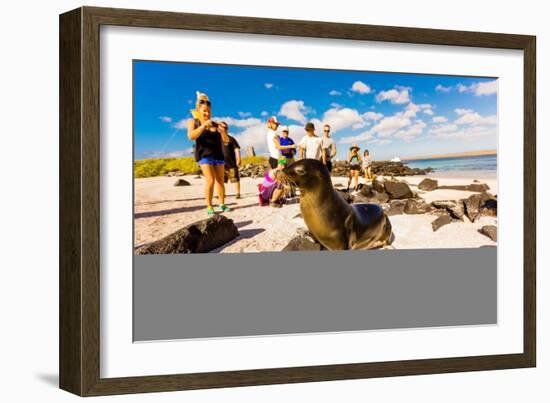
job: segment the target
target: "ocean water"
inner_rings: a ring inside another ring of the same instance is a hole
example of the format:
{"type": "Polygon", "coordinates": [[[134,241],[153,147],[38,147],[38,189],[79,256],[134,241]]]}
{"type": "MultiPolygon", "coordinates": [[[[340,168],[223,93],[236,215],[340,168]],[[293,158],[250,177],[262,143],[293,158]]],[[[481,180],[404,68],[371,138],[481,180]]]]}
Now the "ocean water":
{"type": "Polygon", "coordinates": [[[497,170],[497,155],[486,155],[486,156],[442,158],[440,159],[428,159],[409,161],[404,161],[412,168],[421,168],[423,169],[429,167],[433,168],[435,172],[431,175],[436,175],[453,176],[460,175],[460,176],[472,174],[479,176],[496,176],[497,170]]]}

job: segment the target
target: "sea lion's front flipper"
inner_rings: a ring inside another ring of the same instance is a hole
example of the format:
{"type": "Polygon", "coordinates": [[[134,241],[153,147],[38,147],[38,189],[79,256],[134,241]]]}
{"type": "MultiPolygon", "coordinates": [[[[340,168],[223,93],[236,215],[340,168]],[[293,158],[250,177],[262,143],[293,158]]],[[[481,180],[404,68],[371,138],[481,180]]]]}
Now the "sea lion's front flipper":
{"type": "MultiPolygon", "coordinates": [[[[387,232],[386,223],[387,219],[382,208],[376,204],[361,203],[351,205],[353,212],[346,221],[346,228],[349,230],[348,243],[350,249],[369,249],[378,248],[387,243],[387,232]],[[350,225],[348,228],[348,220],[350,225]]],[[[391,225],[390,230],[391,233],[391,225]]]]}

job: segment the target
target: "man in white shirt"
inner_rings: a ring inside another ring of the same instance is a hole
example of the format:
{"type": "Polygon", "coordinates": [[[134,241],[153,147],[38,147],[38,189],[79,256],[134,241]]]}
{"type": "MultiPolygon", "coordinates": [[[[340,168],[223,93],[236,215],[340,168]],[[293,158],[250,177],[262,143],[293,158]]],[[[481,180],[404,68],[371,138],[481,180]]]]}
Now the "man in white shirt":
{"type": "Polygon", "coordinates": [[[322,146],[323,152],[325,156],[325,165],[330,173],[332,169],[332,159],[336,154],[337,150],[336,149],[336,145],[334,139],[330,135],[330,130],[331,128],[329,124],[325,124],[323,127],[323,132],[324,132],[322,140],[322,146]]]}
{"type": "Polygon", "coordinates": [[[322,139],[315,135],[315,128],[313,123],[309,122],[305,126],[306,136],[303,137],[299,145],[300,151],[300,158],[306,158],[322,160],[324,164],[326,159],[322,149],[322,139]]]}

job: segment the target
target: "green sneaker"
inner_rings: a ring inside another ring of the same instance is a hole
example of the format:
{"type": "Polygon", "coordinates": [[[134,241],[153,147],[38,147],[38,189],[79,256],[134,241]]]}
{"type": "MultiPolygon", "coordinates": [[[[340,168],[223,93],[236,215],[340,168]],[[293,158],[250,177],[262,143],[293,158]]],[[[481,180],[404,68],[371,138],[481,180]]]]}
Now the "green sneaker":
{"type": "Polygon", "coordinates": [[[215,213],[215,212],[213,208],[214,207],[209,206],[208,208],[207,206],[207,215],[214,215],[215,213]]]}
{"type": "Polygon", "coordinates": [[[220,204],[220,208],[223,213],[228,212],[232,210],[228,207],[228,206],[224,204],[220,204]]]}

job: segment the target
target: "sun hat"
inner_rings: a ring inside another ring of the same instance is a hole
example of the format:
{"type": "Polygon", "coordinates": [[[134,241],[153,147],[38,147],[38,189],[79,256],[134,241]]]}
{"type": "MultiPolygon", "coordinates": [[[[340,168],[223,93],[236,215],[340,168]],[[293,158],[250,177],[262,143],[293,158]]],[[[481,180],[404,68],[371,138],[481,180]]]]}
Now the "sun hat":
{"type": "Polygon", "coordinates": [[[357,146],[357,144],[352,144],[351,148],[350,146],[350,150],[351,150],[355,148],[355,149],[360,150],[360,147],[357,146]]]}

